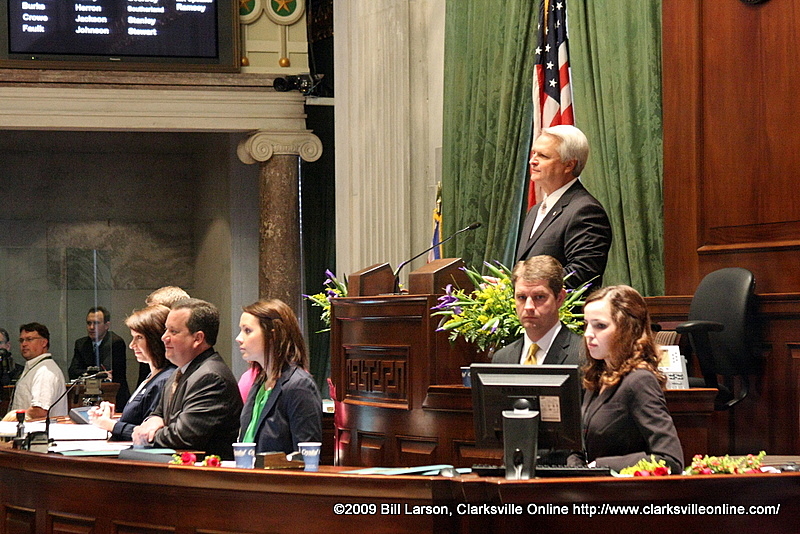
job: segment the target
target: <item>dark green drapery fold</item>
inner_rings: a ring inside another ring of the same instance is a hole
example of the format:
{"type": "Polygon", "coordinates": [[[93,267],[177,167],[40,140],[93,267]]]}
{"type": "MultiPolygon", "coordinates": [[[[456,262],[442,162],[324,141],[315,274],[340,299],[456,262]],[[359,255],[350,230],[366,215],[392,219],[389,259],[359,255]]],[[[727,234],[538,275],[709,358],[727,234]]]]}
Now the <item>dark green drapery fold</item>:
{"type": "Polygon", "coordinates": [[[445,43],[443,159],[443,236],[477,221],[483,223],[480,229],[462,235],[445,245],[445,256],[462,257],[468,266],[481,267],[483,261],[499,260],[507,263],[512,260],[524,187],[531,122],[531,76],[534,57],[530,52],[535,42],[536,3],[529,0],[511,0],[501,3],[469,0],[447,3],[445,43]]]}
{"type": "Polygon", "coordinates": [[[587,134],[592,150],[582,181],[606,208],[611,221],[614,238],[604,281],[609,284],[623,283],[631,285],[646,295],[659,295],[664,293],[663,241],[663,198],[662,193],[663,161],[661,87],[661,1],[645,2],[634,0],[581,1],[568,3],[570,50],[576,123],[587,134]]]}
{"type": "MultiPolygon", "coordinates": [[[[643,2],[636,0],[571,0],[568,5],[570,47],[576,123],[587,135],[593,148],[581,181],[606,206],[615,236],[604,281],[608,283],[628,283],[647,295],[663,294],[662,134],[661,107],[661,1],[643,2]]],[[[518,235],[526,177],[531,125],[531,90],[538,0],[510,0],[499,5],[481,0],[448,1],[446,22],[443,154],[443,236],[478,220],[484,227],[464,235],[445,246],[445,255],[463,257],[467,265],[478,267],[487,259],[511,263],[518,235]]]]}

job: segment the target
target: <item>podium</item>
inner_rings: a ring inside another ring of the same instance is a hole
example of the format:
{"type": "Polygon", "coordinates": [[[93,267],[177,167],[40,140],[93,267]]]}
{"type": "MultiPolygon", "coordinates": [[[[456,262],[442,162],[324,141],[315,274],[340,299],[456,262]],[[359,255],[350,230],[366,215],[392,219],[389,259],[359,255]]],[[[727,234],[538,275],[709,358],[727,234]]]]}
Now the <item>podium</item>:
{"type": "Polygon", "coordinates": [[[473,465],[473,423],[471,409],[454,411],[437,401],[436,388],[461,384],[460,367],[484,360],[472,345],[460,340],[450,343],[447,332],[436,332],[441,317],[430,315],[448,283],[471,291],[473,285],[461,268],[463,260],[448,258],[434,261],[409,274],[408,294],[393,294],[395,279],[388,264],[373,266],[349,276],[349,297],[333,299],[331,318],[331,370],[332,392],[335,402],[336,464],[358,466],[400,466],[438,464],[473,465]]]}

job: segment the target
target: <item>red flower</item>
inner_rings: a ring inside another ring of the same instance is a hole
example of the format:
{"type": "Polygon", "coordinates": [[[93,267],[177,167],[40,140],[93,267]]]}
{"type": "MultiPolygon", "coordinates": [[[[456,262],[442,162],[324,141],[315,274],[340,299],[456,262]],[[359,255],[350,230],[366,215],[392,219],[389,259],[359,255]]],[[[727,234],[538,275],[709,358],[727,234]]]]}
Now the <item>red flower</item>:
{"type": "Polygon", "coordinates": [[[190,452],[185,452],[181,454],[181,463],[187,465],[193,465],[196,461],[196,455],[190,452]]]}
{"type": "Polygon", "coordinates": [[[220,467],[221,465],[221,461],[220,457],[215,455],[211,455],[206,457],[203,463],[204,466],[211,467],[220,467]]]}
{"type": "Polygon", "coordinates": [[[709,468],[705,467],[707,468],[703,468],[700,472],[700,474],[713,474],[713,471],[709,468]]]}
{"type": "Polygon", "coordinates": [[[653,475],[658,476],[665,476],[669,474],[669,469],[666,467],[660,466],[656,468],[655,468],[653,472],[653,475]]]}
{"type": "Polygon", "coordinates": [[[639,470],[634,473],[634,476],[649,476],[652,474],[648,471],[644,470],[639,470]]]}

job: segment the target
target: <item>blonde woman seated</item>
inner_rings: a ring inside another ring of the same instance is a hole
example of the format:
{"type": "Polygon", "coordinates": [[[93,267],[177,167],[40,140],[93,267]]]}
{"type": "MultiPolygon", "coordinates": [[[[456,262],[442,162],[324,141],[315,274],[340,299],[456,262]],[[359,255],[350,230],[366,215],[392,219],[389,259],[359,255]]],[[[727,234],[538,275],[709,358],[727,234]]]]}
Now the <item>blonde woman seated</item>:
{"type": "MultiPolygon", "coordinates": [[[[585,392],[582,408],[582,418],[585,441],[585,461],[617,470],[636,464],[640,460],[654,455],[656,460],[663,459],[675,475],[683,470],[683,453],[673,421],[668,411],[663,390],[667,379],[657,368],[659,358],[645,301],[635,289],[622,285],[603,288],[591,294],[584,307],[586,327],[584,337],[589,358],[583,367],[585,392]]],[[[578,457],[572,456],[569,463],[574,463],[578,457]]]]}
{"type": "Polygon", "coordinates": [[[297,318],[289,306],[277,299],[260,301],[243,308],[240,323],[240,333],[236,338],[244,360],[255,364],[256,375],[241,415],[240,442],[256,442],[256,452],[272,452],[281,451],[288,454],[298,449],[298,442],[321,441],[322,435],[321,427],[322,409],[321,398],[316,384],[308,371],[309,361],[297,318]]]}
{"type": "Polygon", "coordinates": [[[114,441],[131,441],[133,428],[140,424],[159,403],[164,386],[177,368],[165,358],[165,348],[161,338],[165,330],[165,322],[170,309],[161,305],[155,305],[136,311],[124,321],[130,329],[132,340],[129,346],[133,351],[138,362],[149,364],[150,372],[137,388],[126,405],[119,420],[114,420],[114,404],[105,402],[89,411],[91,423],[110,432],[114,441]]]}

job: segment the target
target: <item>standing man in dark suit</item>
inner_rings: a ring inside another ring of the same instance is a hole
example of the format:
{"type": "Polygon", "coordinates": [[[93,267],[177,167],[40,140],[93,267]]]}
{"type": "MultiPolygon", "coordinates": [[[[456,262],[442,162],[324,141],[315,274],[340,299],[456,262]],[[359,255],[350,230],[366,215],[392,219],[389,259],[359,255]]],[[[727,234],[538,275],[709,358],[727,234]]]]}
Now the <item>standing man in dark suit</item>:
{"type": "Polygon", "coordinates": [[[562,263],[565,275],[573,273],[565,282],[568,288],[576,288],[591,280],[594,287],[601,287],[612,238],[610,222],[603,207],[583,186],[578,178],[585,166],[589,151],[588,141],[583,133],[574,126],[561,125],[543,129],[533,144],[530,162],[531,180],[539,186],[545,195],[543,200],[530,209],[523,224],[516,255],[517,262],[543,253],[552,256],[562,263]]]}
{"type": "Polygon", "coordinates": [[[233,459],[232,445],[237,439],[239,428],[239,419],[243,404],[235,378],[227,365],[213,347],[216,341],[219,327],[219,312],[213,304],[197,299],[185,299],[174,304],[166,320],[166,331],[162,337],[166,351],[166,358],[179,368],[165,386],[160,404],[140,426],[134,428],[133,437],[134,443],[151,443],[158,447],[201,450],[209,454],[218,455],[225,459],[233,459]]]}
{"type": "Polygon", "coordinates": [[[111,381],[119,384],[115,402],[115,409],[121,412],[131,395],[127,384],[126,365],[127,354],[125,341],[110,330],[111,322],[111,316],[107,309],[101,306],[89,308],[86,319],[86,324],[88,336],[80,338],[75,342],[74,355],[68,370],[69,380],[74,380],[87,372],[87,367],[96,366],[102,371],[111,371],[111,381]]]}
{"type": "Polygon", "coordinates": [[[514,295],[517,316],[525,330],[524,336],[496,352],[493,358],[493,363],[552,364],[579,364],[580,355],[583,344],[582,338],[559,321],[559,310],[566,296],[563,281],[562,266],[555,258],[548,256],[537,256],[516,264],[511,279],[514,286],[514,295]]]}

